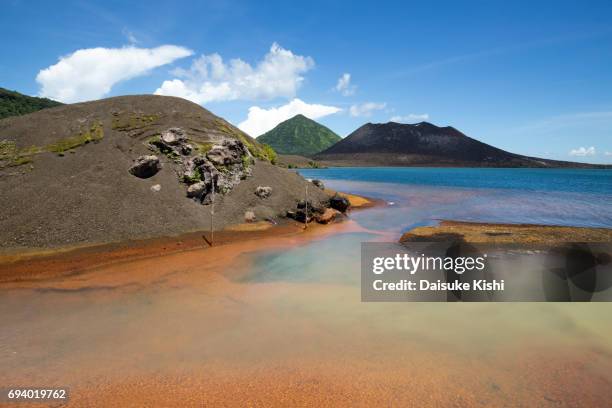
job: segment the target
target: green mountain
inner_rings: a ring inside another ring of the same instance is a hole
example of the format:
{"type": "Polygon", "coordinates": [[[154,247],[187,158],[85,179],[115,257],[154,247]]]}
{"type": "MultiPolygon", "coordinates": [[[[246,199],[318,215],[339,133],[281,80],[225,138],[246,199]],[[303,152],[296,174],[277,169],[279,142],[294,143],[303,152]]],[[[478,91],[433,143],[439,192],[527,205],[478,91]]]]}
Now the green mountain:
{"type": "Polygon", "coordinates": [[[320,152],[328,148],[342,139],[338,135],[326,127],[300,114],[292,118],[281,123],[273,129],[258,137],[257,141],[261,143],[269,145],[279,154],[286,154],[306,156],[311,156],[320,152]]]}
{"type": "Polygon", "coordinates": [[[0,88],[0,119],[12,116],[17,116],[37,111],[46,108],[62,105],[62,103],[45,98],[32,97],[2,88],[0,88]]]}

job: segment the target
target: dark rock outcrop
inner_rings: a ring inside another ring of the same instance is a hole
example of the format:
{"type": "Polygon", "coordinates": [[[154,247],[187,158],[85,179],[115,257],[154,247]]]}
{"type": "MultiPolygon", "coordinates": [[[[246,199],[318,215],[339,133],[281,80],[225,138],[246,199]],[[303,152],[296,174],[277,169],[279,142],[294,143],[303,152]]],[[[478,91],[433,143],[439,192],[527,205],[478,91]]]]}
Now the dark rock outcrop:
{"type": "Polygon", "coordinates": [[[335,194],[334,196],[330,198],[330,202],[329,203],[331,208],[335,209],[343,213],[347,211],[350,207],[350,201],[345,197],[335,194]]]}
{"type": "Polygon", "coordinates": [[[325,207],[319,207],[315,206],[309,201],[300,200],[297,204],[295,210],[287,211],[287,217],[295,220],[299,222],[310,222],[315,219],[315,216],[325,213],[325,207]]]}
{"type": "Polygon", "coordinates": [[[182,128],[174,127],[175,128],[170,128],[162,132],[159,138],[150,142],[151,145],[158,148],[163,153],[167,155],[182,156],[180,155],[187,156],[193,151],[193,146],[189,143],[184,131],[182,128]]]}
{"type": "Polygon", "coordinates": [[[133,175],[140,178],[149,178],[155,175],[162,167],[158,157],[154,155],[147,155],[145,156],[141,156],[137,158],[132,166],[130,167],[129,172],[133,175]]]}
{"type": "Polygon", "coordinates": [[[206,194],[209,187],[204,181],[200,181],[190,185],[187,189],[187,197],[192,198],[200,199],[206,194]]]}
{"type": "Polygon", "coordinates": [[[312,221],[313,219],[311,211],[310,213],[309,211],[308,216],[304,210],[299,210],[295,211],[287,211],[287,217],[295,220],[296,221],[303,223],[308,223],[312,221]]]}
{"type": "Polygon", "coordinates": [[[179,145],[186,142],[187,140],[185,136],[184,131],[180,128],[171,128],[161,133],[161,141],[170,146],[174,146],[179,145]]]}
{"type": "Polygon", "coordinates": [[[318,223],[323,224],[327,224],[333,222],[336,217],[336,216],[340,214],[340,212],[331,208],[326,208],[323,212],[322,214],[316,214],[315,219],[318,223]]]}
{"type": "MultiPolygon", "coordinates": [[[[230,192],[242,180],[250,176],[252,171],[250,165],[252,159],[249,151],[240,140],[226,140],[221,144],[214,147],[205,155],[199,155],[182,161],[183,165],[181,177],[184,182],[190,186],[197,183],[199,186],[197,190],[188,191],[188,197],[198,199],[204,204],[210,203],[212,191],[223,194],[230,192]]],[[[269,196],[273,190],[269,187],[262,187],[264,195],[269,196]]]]}
{"type": "Polygon", "coordinates": [[[243,164],[243,157],[250,159],[251,155],[247,148],[241,141],[237,140],[225,139],[221,145],[214,146],[206,155],[209,160],[216,166],[227,166],[237,164],[243,164]]]}
{"type": "Polygon", "coordinates": [[[314,179],[311,181],[313,185],[314,185],[322,190],[326,189],[325,188],[324,184],[321,180],[315,179],[314,179]]]}
{"type": "Polygon", "coordinates": [[[213,190],[213,188],[218,188],[218,184],[220,177],[220,173],[210,161],[205,156],[197,156],[188,160],[184,165],[182,178],[185,183],[189,185],[187,192],[187,196],[190,198],[194,198],[207,205],[211,200],[210,194],[213,190]]]}
{"type": "Polygon", "coordinates": [[[300,210],[306,210],[306,208],[309,212],[316,213],[321,213],[323,212],[325,208],[320,206],[315,206],[310,200],[306,201],[304,200],[300,200],[297,204],[297,209],[300,210]]]}

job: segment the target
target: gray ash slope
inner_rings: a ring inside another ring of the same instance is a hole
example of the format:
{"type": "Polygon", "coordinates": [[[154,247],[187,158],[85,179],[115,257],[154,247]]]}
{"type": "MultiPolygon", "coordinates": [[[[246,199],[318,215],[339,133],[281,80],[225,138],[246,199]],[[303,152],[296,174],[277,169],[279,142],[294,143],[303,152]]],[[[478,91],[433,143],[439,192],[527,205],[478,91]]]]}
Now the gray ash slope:
{"type": "MultiPolygon", "coordinates": [[[[147,95],[119,97],[52,108],[27,115],[0,120],[0,129],[0,247],[4,250],[17,248],[44,248],[119,241],[172,235],[208,229],[210,220],[209,206],[186,197],[187,185],[181,180],[182,162],[208,151],[227,140],[240,140],[250,152],[249,176],[241,180],[226,194],[218,194],[215,199],[215,227],[220,228],[244,221],[245,211],[253,211],[258,219],[279,217],[295,207],[298,200],[302,199],[307,181],[297,174],[270,164],[266,159],[265,152],[257,142],[227,122],[195,104],[179,98],[147,95]],[[181,157],[156,151],[150,142],[170,128],[181,128],[194,150],[189,156],[181,157]],[[136,159],[145,155],[158,155],[162,168],[150,178],[138,178],[128,172],[136,159]],[[272,196],[263,199],[253,194],[258,186],[272,186],[272,196]],[[152,187],[160,185],[159,191],[152,187]]],[[[314,203],[324,202],[328,197],[319,189],[309,188],[310,198],[314,203]]]]}
{"type": "Polygon", "coordinates": [[[366,166],[399,166],[482,167],[519,167],[552,168],[563,167],[588,168],[607,167],[597,165],[551,160],[525,156],[508,152],[471,138],[451,126],[439,127],[427,122],[423,122],[411,125],[391,122],[384,124],[367,123],[333,146],[318,154],[314,158],[329,165],[366,166]]]}

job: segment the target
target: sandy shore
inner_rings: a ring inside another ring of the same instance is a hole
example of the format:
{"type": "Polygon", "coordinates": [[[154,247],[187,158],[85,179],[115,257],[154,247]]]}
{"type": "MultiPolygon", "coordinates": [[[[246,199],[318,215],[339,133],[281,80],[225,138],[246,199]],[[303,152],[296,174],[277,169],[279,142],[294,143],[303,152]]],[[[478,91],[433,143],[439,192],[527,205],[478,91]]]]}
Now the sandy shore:
{"type": "Polygon", "coordinates": [[[507,243],[523,245],[542,245],[566,242],[601,242],[608,243],[612,242],[612,229],[539,225],[527,224],[504,224],[465,222],[444,220],[435,226],[417,227],[406,233],[400,238],[400,242],[437,241],[440,240],[445,241],[460,240],[471,243],[505,244],[507,243]]]}
{"type": "Polygon", "coordinates": [[[329,359],[305,359],[268,365],[255,365],[248,367],[216,365],[212,364],[203,370],[178,373],[173,375],[155,374],[143,376],[128,376],[120,381],[103,381],[86,389],[79,389],[71,406],[181,406],[326,407],[371,407],[376,406],[433,407],[601,407],[606,406],[612,396],[608,381],[602,376],[587,376],[584,367],[591,363],[593,356],[573,354],[560,356],[542,349],[539,354],[522,352],[511,364],[509,355],[502,355],[490,364],[499,364],[495,368],[482,361],[467,362],[460,359],[426,353],[420,356],[404,356],[394,359],[359,358],[355,355],[351,360],[329,359]],[[449,372],[457,377],[448,378],[449,372]]]}
{"type": "MultiPolygon", "coordinates": [[[[322,237],[356,227],[344,217],[329,225],[322,225],[312,222],[306,230],[303,224],[288,219],[277,225],[265,222],[237,224],[220,231],[215,231],[212,237],[209,231],[200,231],[188,233],[177,236],[156,238],[95,245],[87,245],[50,250],[36,249],[14,253],[7,253],[0,255],[0,285],[4,282],[26,282],[34,280],[42,280],[70,275],[82,271],[126,261],[157,257],[185,251],[198,250],[238,243],[253,241],[262,241],[269,242],[281,237],[288,238],[304,235],[310,239],[314,237],[322,237]]],[[[343,193],[351,202],[351,210],[358,210],[384,205],[383,201],[343,193]]],[[[240,253],[240,247],[233,247],[226,250],[240,253]]]]}

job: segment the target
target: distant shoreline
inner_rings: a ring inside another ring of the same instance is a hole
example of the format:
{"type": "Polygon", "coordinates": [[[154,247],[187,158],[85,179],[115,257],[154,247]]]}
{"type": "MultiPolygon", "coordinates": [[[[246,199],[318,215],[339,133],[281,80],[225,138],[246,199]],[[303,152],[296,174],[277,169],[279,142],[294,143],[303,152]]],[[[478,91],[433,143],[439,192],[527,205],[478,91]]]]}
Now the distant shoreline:
{"type": "MultiPolygon", "coordinates": [[[[340,161],[324,161],[317,161],[321,169],[332,168],[360,167],[367,168],[437,168],[476,169],[530,169],[553,170],[608,170],[612,169],[612,164],[593,164],[583,163],[579,166],[560,166],[556,167],[548,166],[494,166],[467,164],[463,165],[454,163],[435,163],[401,164],[385,163],[384,165],[373,163],[364,162],[340,161]]],[[[317,167],[294,167],[297,169],[317,169],[317,167]]]]}

